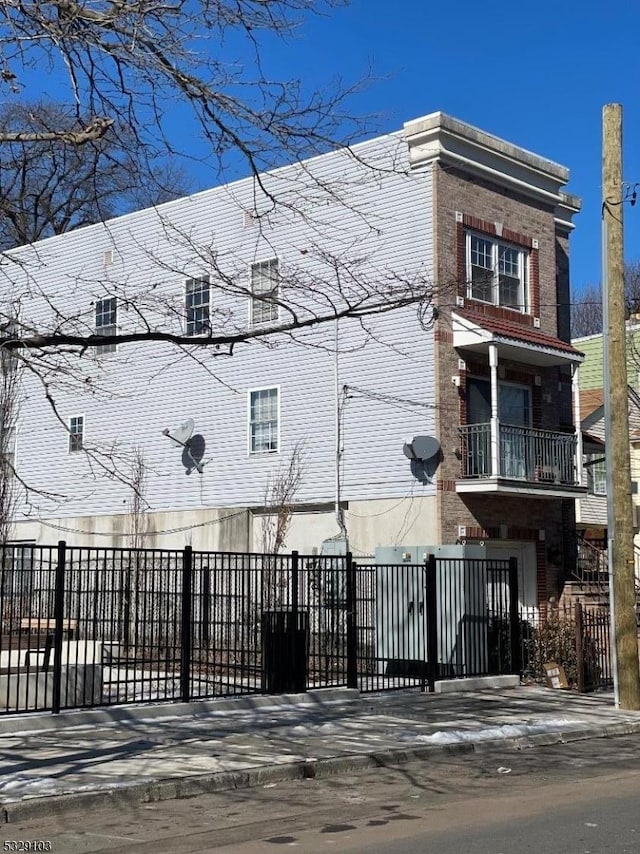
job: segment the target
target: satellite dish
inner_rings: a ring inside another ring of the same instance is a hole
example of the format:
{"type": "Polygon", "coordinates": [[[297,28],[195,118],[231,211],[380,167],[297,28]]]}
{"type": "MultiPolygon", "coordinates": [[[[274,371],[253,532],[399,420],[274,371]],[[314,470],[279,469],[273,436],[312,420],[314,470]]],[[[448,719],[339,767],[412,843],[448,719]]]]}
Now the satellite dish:
{"type": "Polygon", "coordinates": [[[206,444],[203,435],[196,434],[185,444],[182,455],[182,462],[189,475],[194,468],[202,475],[205,463],[203,461],[206,444]]]}
{"type": "Polygon", "coordinates": [[[409,441],[403,445],[403,452],[406,457],[411,460],[415,459],[415,455],[413,450],[412,443],[409,441]]]}
{"type": "Polygon", "coordinates": [[[190,418],[185,421],[177,428],[173,430],[166,429],[162,432],[177,446],[184,447],[191,437],[192,436],[195,424],[193,419],[190,418]]]}
{"type": "Polygon", "coordinates": [[[429,460],[436,456],[440,451],[441,446],[439,442],[435,437],[423,435],[420,435],[413,438],[411,445],[411,449],[413,454],[413,458],[424,461],[429,460]]]}

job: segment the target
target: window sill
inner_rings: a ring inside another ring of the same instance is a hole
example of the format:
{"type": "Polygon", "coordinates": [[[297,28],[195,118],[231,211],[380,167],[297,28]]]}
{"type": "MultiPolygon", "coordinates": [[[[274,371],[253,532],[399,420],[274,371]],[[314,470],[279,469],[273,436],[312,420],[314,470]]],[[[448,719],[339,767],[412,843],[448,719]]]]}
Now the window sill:
{"type": "Polygon", "coordinates": [[[505,310],[519,315],[532,316],[529,309],[521,308],[515,308],[511,306],[483,300],[473,296],[467,295],[464,300],[477,305],[488,306],[500,310],[505,310]]]}

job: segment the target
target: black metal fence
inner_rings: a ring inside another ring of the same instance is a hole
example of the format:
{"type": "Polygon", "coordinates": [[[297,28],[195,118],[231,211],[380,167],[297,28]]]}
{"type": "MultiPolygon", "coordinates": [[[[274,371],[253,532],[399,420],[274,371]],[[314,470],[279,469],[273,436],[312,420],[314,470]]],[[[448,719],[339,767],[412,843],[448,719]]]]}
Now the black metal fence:
{"type": "Polygon", "coordinates": [[[609,605],[577,602],[561,606],[550,606],[544,615],[537,610],[529,609],[521,611],[520,633],[522,641],[521,658],[523,676],[538,680],[544,680],[546,663],[554,662],[562,666],[570,685],[581,692],[612,689],[613,684],[611,626],[611,614],[609,605]]]}
{"type": "Polygon", "coordinates": [[[196,552],[189,548],[183,550],[72,548],[61,542],[56,546],[8,546],[0,550],[0,713],[144,702],[297,691],[312,687],[351,686],[366,692],[414,686],[433,689],[435,679],[520,671],[524,654],[515,562],[428,557],[424,564],[358,565],[348,555],[339,557],[196,552]]]}

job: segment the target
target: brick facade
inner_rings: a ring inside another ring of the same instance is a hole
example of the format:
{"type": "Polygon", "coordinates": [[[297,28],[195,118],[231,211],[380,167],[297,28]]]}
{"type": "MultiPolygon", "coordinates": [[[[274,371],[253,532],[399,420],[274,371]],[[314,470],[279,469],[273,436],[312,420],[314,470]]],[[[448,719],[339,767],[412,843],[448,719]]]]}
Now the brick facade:
{"type": "MultiPolygon", "coordinates": [[[[563,574],[557,565],[565,549],[563,529],[568,522],[562,499],[530,497],[522,495],[456,493],[455,485],[461,474],[459,425],[466,423],[466,383],[469,376],[489,377],[488,361],[480,355],[466,354],[464,368],[460,364],[461,355],[452,348],[451,312],[456,310],[456,297],[463,297],[465,311],[477,312],[478,318],[492,318],[512,324],[514,329],[534,328],[534,317],[539,318],[539,332],[555,338],[569,336],[565,315],[556,308],[559,269],[568,284],[568,247],[565,239],[557,236],[553,204],[543,204],[439,162],[434,165],[434,224],[438,317],[435,334],[436,346],[437,408],[443,458],[438,471],[438,517],[442,543],[455,543],[460,525],[466,526],[466,539],[536,541],[538,603],[544,604],[551,595],[557,596],[558,577],[563,574]],[[468,228],[527,248],[529,255],[529,313],[523,313],[467,299],[466,289],[465,233],[468,228]]],[[[531,387],[533,427],[559,430],[559,425],[571,423],[571,379],[565,368],[528,365],[499,359],[499,378],[531,387]]]]}

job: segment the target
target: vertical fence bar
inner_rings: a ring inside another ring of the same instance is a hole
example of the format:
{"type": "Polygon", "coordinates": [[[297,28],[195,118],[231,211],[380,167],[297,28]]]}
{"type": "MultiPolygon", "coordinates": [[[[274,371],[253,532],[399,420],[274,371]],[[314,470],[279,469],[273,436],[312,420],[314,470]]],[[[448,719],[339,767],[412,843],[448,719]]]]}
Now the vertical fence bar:
{"type": "Polygon", "coordinates": [[[190,698],[191,652],[192,628],[191,622],[192,614],[192,577],[193,555],[191,546],[186,546],[183,552],[182,575],[182,598],[181,621],[181,698],[184,703],[189,702],[190,698]]]}
{"type": "Polygon", "coordinates": [[[207,561],[205,566],[201,566],[201,603],[200,607],[201,611],[201,644],[208,654],[210,643],[211,598],[211,571],[209,567],[209,561],[207,561]]]}
{"type": "Polygon", "coordinates": [[[346,554],[346,619],[347,663],[347,688],[358,688],[357,638],[357,614],[356,591],[356,565],[353,560],[351,551],[346,554]]]}
{"type": "Polygon", "coordinates": [[[517,559],[514,557],[509,557],[509,607],[511,672],[514,674],[520,674],[522,664],[521,661],[521,653],[520,624],[518,602],[518,574],[517,559]]]}
{"type": "Polygon", "coordinates": [[[299,553],[297,550],[293,550],[291,554],[291,610],[294,615],[297,614],[299,597],[299,553]]]}
{"type": "Polygon", "coordinates": [[[64,605],[64,592],[66,553],[66,542],[61,540],[58,544],[57,551],[57,561],[55,575],[54,613],[55,628],[54,633],[54,652],[52,698],[52,713],[59,714],[61,707],[62,656],[64,605]]]}
{"type": "Polygon", "coordinates": [[[438,669],[438,618],[437,595],[437,562],[434,554],[429,554],[426,561],[425,572],[425,584],[426,616],[427,624],[426,628],[427,650],[427,679],[430,692],[434,692],[438,669]]]}
{"type": "Polygon", "coordinates": [[[585,693],[586,688],[585,681],[584,633],[583,611],[581,602],[577,601],[575,604],[575,633],[576,653],[577,687],[579,693],[585,693]]]}

